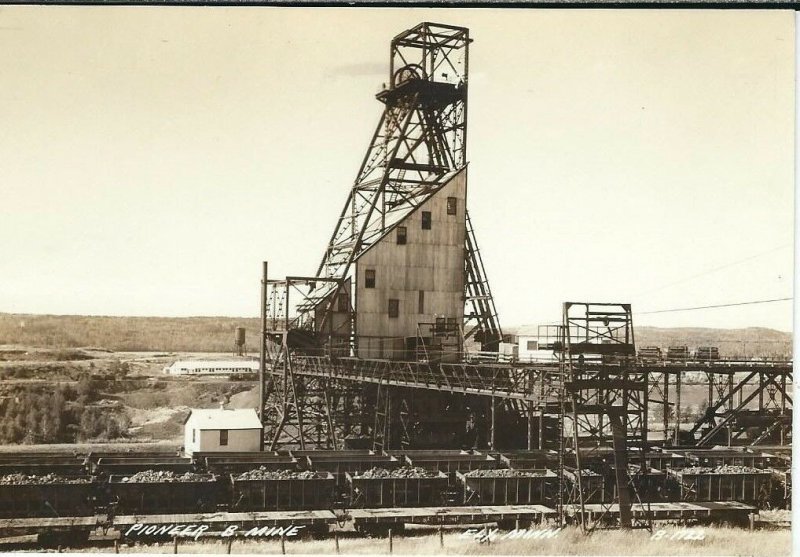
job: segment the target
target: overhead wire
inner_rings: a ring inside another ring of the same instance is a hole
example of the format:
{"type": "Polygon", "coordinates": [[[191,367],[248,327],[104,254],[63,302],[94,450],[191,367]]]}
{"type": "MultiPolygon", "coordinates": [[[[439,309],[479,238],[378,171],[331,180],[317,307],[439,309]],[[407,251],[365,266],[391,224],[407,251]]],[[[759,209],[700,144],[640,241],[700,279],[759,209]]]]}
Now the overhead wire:
{"type": "Polygon", "coordinates": [[[792,246],[792,243],[786,243],[765,251],[712,268],[663,285],[636,294],[637,297],[662,290],[715,272],[737,265],[792,246]]]}
{"type": "Polygon", "coordinates": [[[640,315],[688,311],[707,309],[712,309],[738,306],[762,304],[793,300],[793,297],[787,297],[785,298],[781,298],[730,303],[724,304],[719,304],[704,306],[699,306],[683,308],[676,308],[639,312],[633,312],[640,315]]]}

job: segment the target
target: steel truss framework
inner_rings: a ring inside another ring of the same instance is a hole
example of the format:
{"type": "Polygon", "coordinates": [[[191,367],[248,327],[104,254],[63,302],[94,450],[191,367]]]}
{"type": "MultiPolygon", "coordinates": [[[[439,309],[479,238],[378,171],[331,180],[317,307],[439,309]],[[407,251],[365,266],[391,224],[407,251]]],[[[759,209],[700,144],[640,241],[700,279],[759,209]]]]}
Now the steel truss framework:
{"type": "Polygon", "coordinates": [[[623,528],[640,527],[651,528],[652,523],[648,514],[639,515],[632,512],[633,503],[642,503],[638,489],[647,473],[645,454],[647,447],[647,372],[637,364],[631,309],[630,304],[568,303],[563,306],[561,365],[563,384],[561,399],[561,436],[565,444],[560,452],[561,464],[559,474],[562,485],[562,506],[566,498],[564,474],[568,466],[573,476],[581,511],[577,516],[583,530],[606,526],[612,521],[623,528]],[[613,497],[602,502],[603,512],[589,525],[585,509],[588,474],[599,475],[616,487],[613,497]],[[612,507],[618,507],[619,512],[616,516],[610,513],[612,507]]]}
{"type": "Polygon", "coordinates": [[[793,380],[792,365],[786,362],[725,362],[653,366],[649,368],[650,378],[649,400],[667,410],[662,410],[662,429],[665,439],[670,438],[675,446],[690,444],[700,447],[720,444],[757,446],[776,442],[781,445],[788,444],[792,429],[791,416],[792,398],[789,393],[793,380]],[[685,383],[685,376],[690,373],[704,375],[707,386],[706,411],[698,417],[689,431],[681,434],[679,426],[683,419],[681,392],[685,383]]]}
{"type": "MultiPolygon", "coordinates": [[[[604,325],[587,337],[585,326],[575,327],[572,319],[565,319],[573,333],[567,337],[565,326],[555,348],[562,358],[559,365],[472,362],[450,363],[399,362],[302,353],[288,347],[289,331],[269,332],[264,336],[266,405],[263,417],[270,448],[289,447],[341,449],[346,436],[370,438],[373,450],[407,447],[415,435],[403,392],[412,391],[475,396],[491,401],[492,415],[491,433],[495,431],[494,410],[499,404],[513,402],[528,422],[527,449],[544,448],[542,430],[536,446],[533,431],[546,415],[558,418],[560,427],[560,517],[578,520],[588,531],[599,525],[648,526],[648,504],[638,497],[638,487],[648,484],[642,457],[647,449],[646,407],[657,391],[647,388],[646,380],[658,375],[677,378],[673,384],[667,383],[667,392],[673,387],[680,393],[679,378],[690,370],[703,369],[715,376],[714,394],[719,385],[731,385],[727,378],[749,369],[746,380],[736,382],[719,400],[720,407],[732,407],[735,415],[738,406],[759,396],[765,409],[780,407],[787,380],[791,381],[791,363],[776,362],[663,365],[637,365],[628,357],[632,352],[633,328],[625,319],[629,306],[621,305],[623,315],[602,316],[602,312],[583,312],[604,325]],[[615,489],[615,497],[600,504],[585,504],[599,488],[594,478],[587,480],[578,472],[589,469],[601,474],[607,489],[615,489]],[[764,389],[742,397],[737,405],[730,401],[755,378],[760,376],[764,389]],[[611,336],[619,347],[605,343],[611,336]],[[633,458],[623,458],[628,450],[633,458]]],[[[597,304],[573,304],[569,307],[594,308],[597,304]]],[[[490,448],[496,448],[493,435],[488,436],[490,448]]],[[[788,409],[792,399],[784,397],[788,409]]]]}
{"type": "MultiPolygon", "coordinates": [[[[550,343],[556,353],[561,355],[561,364],[500,362],[479,362],[435,363],[362,359],[348,356],[339,357],[319,348],[290,346],[290,323],[274,319],[266,312],[269,305],[265,301],[262,316],[265,333],[262,351],[264,373],[262,382],[263,418],[270,446],[309,444],[321,448],[341,447],[342,438],[350,434],[383,436],[390,423],[378,428],[382,416],[377,418],[376,403],[386,416],[391,390],[409,389],[492,398],[528,419],[528,448],[544,448],[546,440],[541,429],[547,415],[561,421],[561,431],[568,431],[563,418],[569,419],[569,393],[564,392],[571,363],[573,371],[595,379],[605,388],[615,387],[614,376],[621,372],[612,354],[592,358],[573,343],[572,358],[564,358],[568,339],[550,343]],[[534,447],[531,443],[533,427],[539,427],[538,441],[534,447]]],[[[640,377],[648,376],[648,393],[643,405],[635,394],[637,406],[667,406],[673,410],[662,423],[662,428],[671,431],[674,446],[711,445],[717,433],[726,427],[732,430],[731,441],[739,444],[742,433],[753,429],[752,408],[756,402],[757,434],[749,444],[774,444],[771,433],[778,430],[780,445],[790,440],[792,399],[786,386],[792,382],[791,362],[720,362],[715,363],[639,364],[640,377]],[[696,422],[688,435],[678,438],[678,427],[682,419],[681,395],[684,375],[698,371],[709,377],[709,411],[696,422]],[[688,437],[706,428],[699,441],[688,437]]],[[[578,418],[578,423],[598,444],[613,437],[609,432],[610,422],[587,414],[578,418]]],[[[593,401],[602,395],[598,392],[580,394],[583,400],[593,401]]],[[[640,429],[641,419],[637,410],[632,414],[634,430],[640,429]]],[[[284,289],[294,288],[295,281],[277,281],[284,289]]],[[[612,398],[619,395],[612,390],[601,396],[612,398]]],[[[591,382],[571,385],[594,388],[591,382]]],[[[400,397],[395,403],[402,406],[405,402],[400,397]]],[[[300,283],[309,279],[294,277],[300,283]]]]}
{"type": "Polygon", "coordinates": [[[466,113],[469,33],[467,29],[430,23],[423,23],[393,38],[391,45],[390,68],[390,84],[377,97],[385,107],[346,203],[342,210],[324,256],[316,275],[334,278],[344,277],[357,256],[383,235],[387,228],[402,219],[466,165],[466,113]]]}

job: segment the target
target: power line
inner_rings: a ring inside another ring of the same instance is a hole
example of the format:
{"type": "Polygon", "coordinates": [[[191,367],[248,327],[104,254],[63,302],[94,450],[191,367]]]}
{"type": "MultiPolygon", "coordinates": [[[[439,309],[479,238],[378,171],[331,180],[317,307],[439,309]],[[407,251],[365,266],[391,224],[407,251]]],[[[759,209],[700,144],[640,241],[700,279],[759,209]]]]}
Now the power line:
{"type": "Polygon", "coordinates": [[[784,301],[793,300],[793,297],[789,297],[785,298],[760,300],[715,305],[668,309],[642,312],[634,312],[640,315],[687,311],[728,307],[779,302],[784,301]]]}
{"type": "Polygon", "coordinates": [[[637,297],[642,295],[660,291],[675,285],[681,284],[706,275],[734,266],[792,246],[792,243],[787,243],[762,252],[739,259],[683,278],[636,294],[637,297]]]}

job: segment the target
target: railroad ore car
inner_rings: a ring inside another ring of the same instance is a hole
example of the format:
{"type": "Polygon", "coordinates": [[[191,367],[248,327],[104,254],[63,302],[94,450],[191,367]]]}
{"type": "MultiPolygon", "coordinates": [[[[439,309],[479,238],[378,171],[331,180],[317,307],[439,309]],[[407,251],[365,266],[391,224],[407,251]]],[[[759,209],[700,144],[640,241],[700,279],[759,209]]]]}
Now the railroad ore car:
{"type": "Polygon", "coordinates": [[[209,474],[201,474],[187,473],[182,475],[161,471],[146,471],[130,476],[111,476],[108,481],[108,491],[110,502],[116,507],[116,514],[158,514],[208,512],[217,511],[217,506],[224,497],[224,487],[215,475],[209,474]]]}
{"type": "Polygon", "coordinates": [[[511,505],[544,504],[551,499],[557,490],[558,480],[557,474],[547,469],[530,470],[508,469],[498,469],[496,470],[474,470],[469,472],[456,474],[463,486],[463,500],[465,504],[476,505],[511,505]]]}
{"type": "Polygon", "coordinates": [[[407,467],[402,467],[392,470],[377,468],[358,474],[347,472],[346,476],[350,489],[350,501],[352,506],[364,508],[377,507],[397,507],[432,506],[445,504],[448,487],[448,476],[442,472],[426,470],[421,468],[407,467]]]}
{"type": "Polygon", "coordinates": [[[327,509],[332,506],[335,492],[335,479],[330,472],[322,472],[287,470],[271,470],[261,468],[237,475],[230,475],[232,495],[231,511],[269,511],[327,509]]]}
{"type": "Polygon", "coordinates": [[[756,504],[760,501],[769,497],[771,474],[770,470],[761,470],[747,467],[726,465],[714,468],[704,467],[694,467],[668,472],[678,481],[682,501],[735,501],[745,503],[756,504]]]}
{"type": "Polygon", "coordinates": [[[96,499],[96,486],[90,477],[84,476],[63,477],[52,474],[40,475],[11,474],[0,477],[0,517],[6,518],[17,517],[47,517],[70,516],[85,516],[94,514],[96,499]]]}

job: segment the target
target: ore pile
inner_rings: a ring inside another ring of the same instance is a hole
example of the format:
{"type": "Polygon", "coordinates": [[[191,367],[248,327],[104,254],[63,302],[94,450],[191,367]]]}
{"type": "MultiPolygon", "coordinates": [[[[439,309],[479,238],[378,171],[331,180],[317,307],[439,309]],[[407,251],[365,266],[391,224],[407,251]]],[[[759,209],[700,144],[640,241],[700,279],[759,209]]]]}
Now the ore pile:
{"type": "Polygon", "coordinates": [[[475,469],[465,473],[464,477],[495,478],[517,478],[538,477],[546,475],[546,470],[541,470],[536,471],[532,470],[499,469],[491,470],[475,469]]]}
{"type": "Polygon", "coordinates": [[[374,467],[367,470],[356,477],[361,478],[372,479],[395,478],[401,479],[406,478],[412,479],[437,477],[436,473],[420,467],[403,466],[392,470],[378,467],[374,467]]]}
{"type": "Polygon", "coordinates": [[[176,474],[170,471],[162,471],[146,470],[135,474],[129,477],[122,477],[122,483],[150,483],[173,482],[198,482],[213,481],[213,478],[205,475],[188,472],[181,474],[176,474]]]}
{"type": "Polygon", "coordinates": [[[765,471],[746,466],[728,465],[721,465],[723,466],[711,467],[698,466],[685,468],[681,471],[685,474],[743,474],[760,473],[765,471]]]}
{"type": "Polygon", "coordinates": [[[55,474],[37,475],[27,475],[18,473],[0,476],[0,485],[34,485],[57,484],[77,484],[88,483],[91,481],[87,478],[71,477],[63,477],[55,474]]]}
{"type": "Polygon", "coordinates": [[[270,480],[293,479],[314,479],[318,477],[316,472],[310,471],[276,470],[269,470],[263,466],[243,473],[235,477],[236,480],[270,480]]]}

